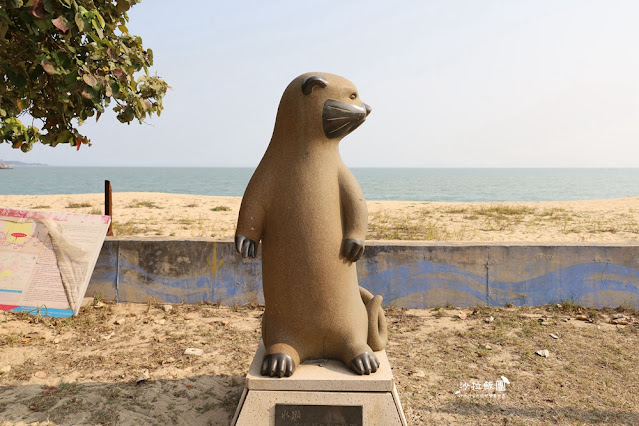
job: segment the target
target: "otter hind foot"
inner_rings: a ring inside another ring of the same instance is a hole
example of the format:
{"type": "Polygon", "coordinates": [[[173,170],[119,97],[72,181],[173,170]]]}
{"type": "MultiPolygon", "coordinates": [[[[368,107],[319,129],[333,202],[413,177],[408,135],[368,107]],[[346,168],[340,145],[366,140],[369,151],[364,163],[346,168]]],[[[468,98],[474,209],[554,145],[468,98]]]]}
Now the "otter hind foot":
{"type": "Polygon", "coordinates": [[[379,361],[373,352],[364,352],[356,357],[351,361],[349,366],[352,370],[361,375],[368,375],[377,371],[380,365],[379,361]]]}
{"type": "Polygon", "coordinates": [[[265,356],[262,363],[261,372],[263,376],[277,377],[281,378],[284,376],[289,377],[293,374],[295,367],[292,357],[283,353],[273,353],[265,356]]]}

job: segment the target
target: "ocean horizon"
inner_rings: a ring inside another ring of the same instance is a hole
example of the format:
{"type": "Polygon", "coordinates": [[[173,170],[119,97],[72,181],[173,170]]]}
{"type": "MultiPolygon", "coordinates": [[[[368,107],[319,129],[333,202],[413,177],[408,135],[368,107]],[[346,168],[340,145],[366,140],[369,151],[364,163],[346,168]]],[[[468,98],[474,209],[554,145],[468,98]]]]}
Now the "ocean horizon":
{"type": "MultiPolygon", "coordinates": [[[[447,202],[558,201],[587,200],[639,196],[639,168],[350,168],[361,186],[367,200],[443,201],[447,202]]],[[[10,170],[0,170],[0,195],[30,195],[96,193],[104,193],[104,180],[110,180],[114,192],[158,192],[202,195],[241,196],[255,168],[247,167],[68,167],[51,166],[41,167],[17,166],[10,170]]]]}

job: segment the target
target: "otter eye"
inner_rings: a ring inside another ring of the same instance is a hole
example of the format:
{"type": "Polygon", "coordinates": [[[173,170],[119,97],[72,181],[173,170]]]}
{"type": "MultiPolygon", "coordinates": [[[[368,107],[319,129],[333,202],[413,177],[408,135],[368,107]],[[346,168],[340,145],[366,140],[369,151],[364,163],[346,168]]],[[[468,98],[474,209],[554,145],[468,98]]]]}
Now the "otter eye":
{"type": "Polygon", "coordinates": [[[355,93],[354,93],[350,95],[350,99],[353,100],[355,100],[357,98],[357,94],[355,93]]]}

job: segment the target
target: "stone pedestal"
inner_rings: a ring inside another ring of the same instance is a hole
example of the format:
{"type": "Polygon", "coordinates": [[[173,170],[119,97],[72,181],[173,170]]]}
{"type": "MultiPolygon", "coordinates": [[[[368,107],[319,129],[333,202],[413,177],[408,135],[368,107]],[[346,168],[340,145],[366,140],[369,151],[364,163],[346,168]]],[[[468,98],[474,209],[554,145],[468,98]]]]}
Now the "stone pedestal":
{"type": "MultiPolygon", "coordinates": [[[[340,408],[333,409],[338,413],[329,419],[329,423],[336,425],[340,424],[349,425],[360,424],[368,426],[388,426],[393,425],[406,426],[406,421],[393,379],[392,373],[385,351],[375,352],[381,364],[377,372],[368,376],[356,375],[341,363],[333,360],[317,360],[306,362],[300,365],[292,376],[287,378],[274,378],[261,376],[260,369],[265,350],[261,341],[246,378],[246,385],[231,425],[241,426],[267,426],[305,424],[323,425],[322,421],[310,418],[312,409],[298,408],[292,406],[348,406],[361,408],[362,423],[340,423],[340,408]],[[280,418],[276,421],[276,405],[288,405],[279,409],[280,418]]],[[[328,407],[318,409],[324,414],[332,410],[328,407]]]]}

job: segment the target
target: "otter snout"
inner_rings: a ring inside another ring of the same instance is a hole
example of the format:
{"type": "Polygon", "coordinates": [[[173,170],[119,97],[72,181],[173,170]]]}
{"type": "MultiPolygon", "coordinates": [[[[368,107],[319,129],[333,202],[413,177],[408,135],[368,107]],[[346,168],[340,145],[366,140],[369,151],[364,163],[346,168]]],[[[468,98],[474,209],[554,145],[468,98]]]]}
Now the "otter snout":
{"type": "Polygon", "coordinates": [[[324,133],[330,139],[341,138],[349,134],[362,124],[370,113],[372,108],[366,104],[358,105],[354,105],[332,99],[325,100],[322,117],[324,133]]]}

